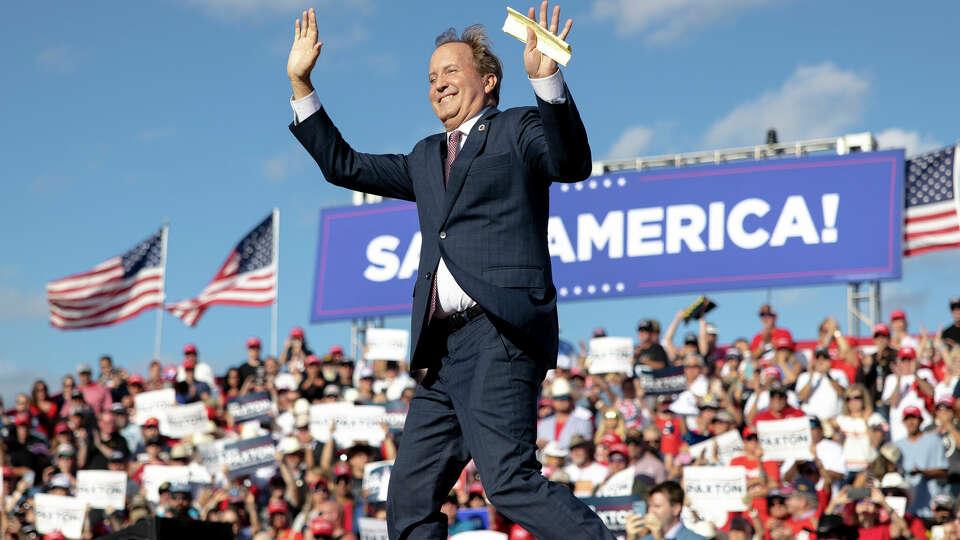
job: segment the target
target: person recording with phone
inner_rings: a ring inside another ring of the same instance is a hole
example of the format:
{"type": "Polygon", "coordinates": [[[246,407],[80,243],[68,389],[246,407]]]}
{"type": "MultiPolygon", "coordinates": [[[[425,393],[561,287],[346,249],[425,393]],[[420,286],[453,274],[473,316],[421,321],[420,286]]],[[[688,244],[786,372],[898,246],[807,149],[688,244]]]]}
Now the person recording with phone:
{"type": "Polygon", "coordinates": [[[672,481],[667,481],[654,485],[650,491],[645,514],[632,513],[627,519],[626,529],[627,535],[627,540],[705,540],[704,537],[686,528],[680,518],[684,503],[684,493],[679,483],[672,481]]]}

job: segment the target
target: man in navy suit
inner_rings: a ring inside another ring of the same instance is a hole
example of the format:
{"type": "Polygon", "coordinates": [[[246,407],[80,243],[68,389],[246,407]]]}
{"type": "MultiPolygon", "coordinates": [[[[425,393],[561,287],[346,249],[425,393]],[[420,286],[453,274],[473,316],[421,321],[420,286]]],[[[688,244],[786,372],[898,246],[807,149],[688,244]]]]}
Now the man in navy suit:
{"type": "MultiPolygon", "coordinates": [[[[321,48],[312,9],[296,23],[294,44],[288,62],[296,120],[289,128],[317,162],[328,182],[359,191],[417,202],[422,241],[411,319],[411,368],[428,370],[411,402],[388,492],[388,527],[390,539],[447,539],[447,517],[439,510],[464,466],[473,457],[488,497],[499,511],[543,540],[575,538],[613,539],[598,517],[564,487],[549,483],[541,474],[536,455],[536,405],[544,372],[556,364],[558,340],[556,297],[547,242],[550,183],[581,181],[591,173],[591,155],[584,126],[556,63],[536,50],[536,34],[530,29],[522,58],[537,99],[537,106],[497,110],[502,69],[481,26],[470,27],[458,37],[452,29],[439,37],[429,65],[429,101],[446,132],[425,138],[407,155],[375,155],[356,152],[345,142],[322,106],[309,77],[321,48]]],[[[556,35],[559,28],[559,8],[554,8],[549,26],[547,1],[540,6],[539,24],[556,35]]],[[[565,39],[573,22],[569,19],[558,36],[565,39]]]]}

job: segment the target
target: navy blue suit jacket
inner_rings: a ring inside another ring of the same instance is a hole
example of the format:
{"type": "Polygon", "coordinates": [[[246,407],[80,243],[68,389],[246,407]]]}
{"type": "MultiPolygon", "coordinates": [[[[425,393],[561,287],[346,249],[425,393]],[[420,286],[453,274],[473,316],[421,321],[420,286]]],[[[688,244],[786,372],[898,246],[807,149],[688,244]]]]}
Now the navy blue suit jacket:
{"type": "Polygon", "coordinates": [[[344,140],[323,108],[289,129],[314,158],[328,182],[354,190],[417,203],[422,243],[411,318],[411,370],[429,366],[437,349],[424,336],[433,276],[441,256],[460,287],[484,309],[497,327],[545,369],[555,366],[558,340],[556,296],[547,244],[550,183],[555,182],[578,182],[591,173],[591,157],[586,132],[569,91],[565,88],[565,104],[550,104],[538,99],[536,107],[511,108],[503,112],[490,107],[474,125],[451,169],[448,185],[444,186],[445,135],[441,133],[420,140],[408,155],[376,155],[354,151],[344,140]]]}

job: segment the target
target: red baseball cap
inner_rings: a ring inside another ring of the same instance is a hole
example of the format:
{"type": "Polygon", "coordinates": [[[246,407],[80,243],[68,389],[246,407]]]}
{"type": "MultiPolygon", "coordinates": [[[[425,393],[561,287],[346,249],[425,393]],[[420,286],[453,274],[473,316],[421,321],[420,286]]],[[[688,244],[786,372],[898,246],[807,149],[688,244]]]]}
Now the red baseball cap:
{"type": "Polygon", "coordinates": [[[916,359],[916,352],[913,348],[908,346],[904,346],[899,349],[898,354],[898,358],[916,359]]]}
{"type": "Polygon", "coordinates": [[[775,366],[769,366],[762,369],[762,375],[771,378],[781,379],[782,375],[780,369],[775,366]]]}
{"type": "Polygon", "coordinates": [[[877,323],[873,329],[873,336],[881,335],[890,337],[890,330],[888,325],[884,323],[877,323]]]}
{"type": "Polygon", "coordinates": [[[626,445],[622,443],[618,443],[610,446],[609,450],[609,454],[618,453],[624,456],[628,456],[628,450],[626,445]]]}
{"type": "Polygon", "coordinates": [[[144,381],[142,376],[138,374],[134,374],[128,377],[128,384],[136,384],[143,385],[144,381]]]}
{"type": "Polygon", "coordinates": [[[343,354],[343,348],[339,345],[334,345],[330,347],[328,354],[332,355],[335,354],[343,354]]]}
{"type": "Polygon", "coordinates": [[[280,499],[274,499],[269,502],[268,507],[268,514],[285,513],[288,511],[288,505],[284,500],[280,499]]]}
{"type": "Polygon", "coordinates": [[[197,353],[197,347],[193,344],[191,343],[184,346],[183,353],[184,355],[191,354],[196,355],[197,353]]]}
{"type": "Polygon", "coordinates": [[[891,321],[896,320],[904,320],[906,319],[906,315],[904,311],[900,309],[896,309],[891,312],[890,319],[891,321]]]}
{"type": "Polygon", "coordinates": [[[327,536],[332,536],[334,532],[334,526],[331,522],[321,518],[315,518],[310,524],[311,531],[314,536],[318,536],[322,535],[327,536]]]}
{"type": "Polygon", "coordinates": [[[795,347],[793,340],[787,336],[779,336],[774,341],[775,348],[779,349],[784,348],[793,351],[795,347]]]}
{"type": "Polygon", "coordinates": [[[611,447],[617,444],[622,444],[622,440],[620,436],[613,432],[609,432],[602,437],[600,443],[601,445],[605,445],[611,447]]]}
{"type": "Polygon", "coordinates": [[[14,425],[18,426],[23,425],[30,425],[31,421],[31,414],[24,412],[20,412],[15,415],[14,425]]]}
{"type": "Polygon", "coordinates": [[[56,425],[54,431],[56,436],[62,433],[69,433],[71,432],[70,428],[67,423],[61,422],[56,425]]]}
{"type": "Polygon", "coordinates": [[[511,528],[508,540],[535,540],[532,534],[525,530],[518,524],[514,524],[511,528]]]}
{"type": "Polygon", "coordinates": [[[752,436],[756,435],[756,432],[754,428],[748,425],[743,428],[742,432],[742,436],[744,439],[749,437],[752,436]]]}
{"type": "Polygon", "coordinates": [[[144,422],[143,427],[159,427],[159,420],[155,417],[150,417],[144,422]]]}
{"type": "Polygon", "coordinates": [[[469,485],[468,492],[470,494],[483,494],[484,490],[481,482],[474,482],[469,485]]]}
{"type": "Polygon", "coordinates": [[[191,358],[187,358],[189,359],[184,360],[182,366],[185,370],[188,369],[194,369],[196,366],[197,361],[191,358]]]}
{"type": "Polygon", "coordinates": [[[304,330],[300,327],[294,327],[290,332],[289,338],[298,338],[303,339],[304,337],[304,330]]]}
{"type": "Polygon", "coordinates": [[[936,400],[936,405],[937,407],[941,406],[945,406],[953,409],[955,402],[955,398],[950,395],[944,395],[936,400]]]}
{"type": "Polygon", "coordinates": [[[15,474],[12,466],[7,465],[2,467],[2,477],[5,479],[14,479],[17,475],[15,474]]]}
{"type": "Polygon", "coordinates": [[[923,418],[921,410],[915,406],[909,406],[905,407],[902,413],[902,418],[905,419],[910,416],[914,416],[921,419],[923,418]]]}
{"type": "Polygon", "coordinates": [[[311,354],[307,356],[305,361],[305,365],[318,365],[321,363],[319,359],[316,355],[311,354]]]}
{"type": "Polygon", "coordinates": [[[333,472],[334,477],[347,476],[352,476],[350,468],[346,463],[340,463],[334,467],[333,472]]]}
{"type": "Polygon", "coordinates": [[[53,531],[43,536],[43,540],[66,540],[65,534],[58,530],[53,531]]]}
{"type": "Polygon", "coordinates": [[[246,342],[247,349],[248,348],[261,348],[261,342],[259,338],[255,337],[249,337],[246,342]]]}

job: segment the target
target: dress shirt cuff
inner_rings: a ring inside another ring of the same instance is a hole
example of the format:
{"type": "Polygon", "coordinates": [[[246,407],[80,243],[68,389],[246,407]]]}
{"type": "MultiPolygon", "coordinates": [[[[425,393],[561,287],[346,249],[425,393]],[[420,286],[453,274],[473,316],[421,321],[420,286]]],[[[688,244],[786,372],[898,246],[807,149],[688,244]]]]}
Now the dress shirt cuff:
{"type": "Polygon", "coordinates": [[[316,112],[321,108],[321,103],[315,91],[314,91],[304,97],[296,100],[291,98],[290,102],[295,114],[294,125],[298,124],[316,112]]]}
{"type": "Polygon", "coordinates": [[[543,78],[529,78],[531,84],[537,97],[546,102],[552,104],[561,104],[565,103],[564,81],[561,71],[559,69],[553,74],[543,78]]]}

